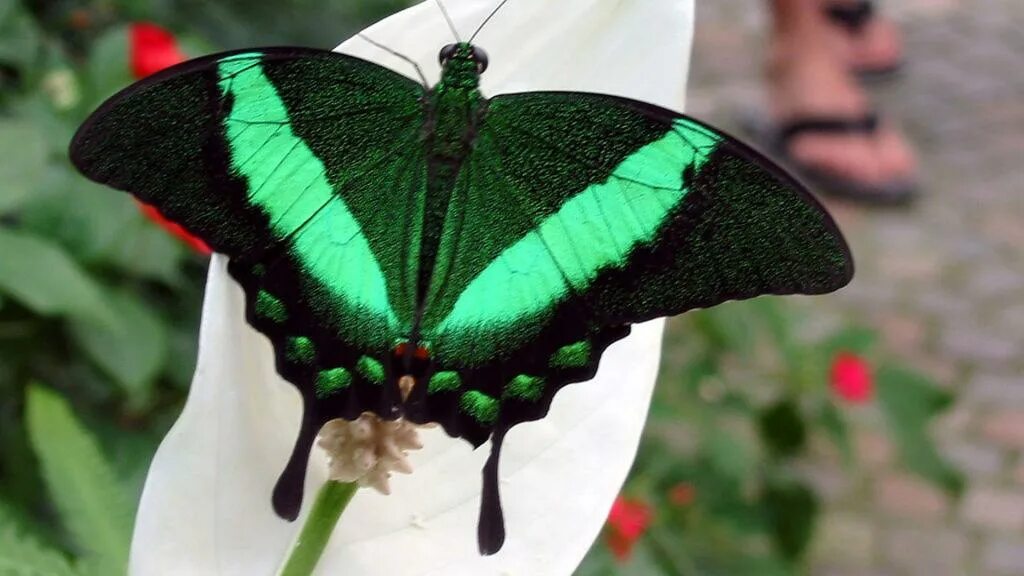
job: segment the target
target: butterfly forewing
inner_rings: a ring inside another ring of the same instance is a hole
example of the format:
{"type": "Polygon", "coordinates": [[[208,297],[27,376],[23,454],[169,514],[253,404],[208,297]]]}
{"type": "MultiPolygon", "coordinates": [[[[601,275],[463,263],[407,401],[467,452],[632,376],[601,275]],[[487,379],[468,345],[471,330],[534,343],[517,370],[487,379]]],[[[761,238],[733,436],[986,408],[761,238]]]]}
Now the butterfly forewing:
{"type": "MultiPolygon", "coordinates": [[[[411,331],[416,311],[417,235],[426,188],[426,161],[421,143],[424,119],[422,86],[400,75],[359,59],[324,51],[281,47],[221,54],[185,63],[138,83],[111,99],[82,126],[71,147],[72,161],[90,178],[133,193],[231,257],[230,272],[246,289],[248,320],[272,339],[281,374],[300,388],[306,401],[306,419],[288,475],[298,476],[317,429],[329,419],[374,411],[393,418],[399,401],[390,378],[392,347],[411,331]]],[[[302,478],[274,496],[278,511],[292,518],[297,512],[302,478]]]]}

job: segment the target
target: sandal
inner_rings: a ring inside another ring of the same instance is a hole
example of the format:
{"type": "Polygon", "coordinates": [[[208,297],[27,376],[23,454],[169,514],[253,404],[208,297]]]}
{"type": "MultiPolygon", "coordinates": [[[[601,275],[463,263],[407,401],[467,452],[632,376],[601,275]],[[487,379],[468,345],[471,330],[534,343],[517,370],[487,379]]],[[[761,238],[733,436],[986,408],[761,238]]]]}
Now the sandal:
{"type": "Polygon", "coordinates": [[[773,156],[798,177],[819,193],[867,205],[893,207],[909,205],[918,195],[918,184],[913,178],[897,179],[879,184],[870,184],[856,181],[804,163],[792,157],[789,146],[793,139],[800,135],[811,133],[824,134],[870,134],[877,131],[880,123],[877,113],[869,112],[860,117],[822,116],[809,116],[776,125],[766,120],[763,114],[747,114],[740,119],[744,129],[773,156]]]}
{"type": "MultiPolygon", "coordinates": [[[[862,34],[865,27],[876,15],[876,8],[873,0],[860,0],[856,2],[842,2],[829,4],[825,9],[828,19],[834,24],[842,28],[850,35],[862,34]]],[[[901,56],[893,62],[878,66],[855,67],[853,71],[861,80],[870,81],[879,81],[889,79],[899,74],[903,70],[905,63],[901,56]]]]}

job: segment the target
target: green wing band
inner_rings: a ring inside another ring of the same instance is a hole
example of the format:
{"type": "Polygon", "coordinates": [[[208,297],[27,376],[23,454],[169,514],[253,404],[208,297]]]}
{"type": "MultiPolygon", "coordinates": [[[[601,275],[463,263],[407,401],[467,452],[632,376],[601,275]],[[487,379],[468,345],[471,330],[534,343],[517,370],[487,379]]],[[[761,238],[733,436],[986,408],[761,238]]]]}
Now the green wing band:
{"type": "Polygon", "coordinates": [[[294,253],[304,269],[326,286],[331,294],[360,313],[384,318],[391,334],[398,332],[398,321],[387,298],[388,292],[380,266],[372,252],[360,226],[327,178],[324,165],[292,130],[288,111],[261,68],[262,54],[254,53],[235,56],[222,61],[219,67],[220,87],[233,104],[225,122],[233,171],[246,178],[249,200],[266,211],[273,231],[279,238],[291,238],[294,253]]]}
{"type": "MultiPolygon", "coordinates": [[[[720,139],[710,133],[691,133],[688,138],[673,125],[666,135],[631,154],[614,169],[606,181],[592,185],[570,199],[555,213],[544,218],[535,229],[507,248],[464,289],[450,313],[437,328],[437,333],[454,335],[445,343],[461,350],[478,352],[476,357],[462,357],[471,363],[486,360],[487,348],[470,346],[457,340],[463,333],[468,338],[493,341],[502,333],[511,332],[523,340],[532,336],[528,327],[540,325],[536,317],[549,313],[553,307],[573,294],[584,292],[600,270],[609,266],[625,266],[629,255],[638,244],[651,241],[672,210],[685,197],[684,171],[699,170],[720,139]]],[[[503,345],[516,344],[505,339],[503,345]]]]}

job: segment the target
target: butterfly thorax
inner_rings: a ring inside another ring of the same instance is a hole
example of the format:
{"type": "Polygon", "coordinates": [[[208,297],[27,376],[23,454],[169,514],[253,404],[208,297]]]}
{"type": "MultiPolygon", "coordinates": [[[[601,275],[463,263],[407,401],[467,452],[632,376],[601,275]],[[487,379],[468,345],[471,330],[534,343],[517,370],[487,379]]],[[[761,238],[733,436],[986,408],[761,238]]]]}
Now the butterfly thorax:
{"type": "Polygon", "coordinates": [[[479,83],[482,66],[475,58],[476,51],[471,45],[454,45],[454,52],[446,57],[442,51],[443,69],[441,81],[428,93],[427,133],[428,157],[459,163],[465,158],[476,133],[476,128],[483,111],[484,99],[479,90],[479,83]]]}

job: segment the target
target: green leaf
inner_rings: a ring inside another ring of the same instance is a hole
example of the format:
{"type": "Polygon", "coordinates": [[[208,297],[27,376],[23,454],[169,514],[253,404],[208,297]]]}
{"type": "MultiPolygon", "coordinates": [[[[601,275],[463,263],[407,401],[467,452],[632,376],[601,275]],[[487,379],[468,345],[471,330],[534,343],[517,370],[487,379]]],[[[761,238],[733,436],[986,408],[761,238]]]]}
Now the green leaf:
{"type": "Polygon", "coordinates": [[[773,542],[781,555],[792,563],[798,561],[806,551],[813,535],[815,526],[820,510],[818,498],[812,490],[802,483],[791,481],[778,481],[767,484],[762,499],[772,532],[773,542]]]}
{"type": "Polygon", "coordinates": [[[839,352],[847,352],[859,355],[868,354],[878,341],[878,335],[876,331],[862,327],[847,327],[831,336],[820,345],[820,350],[829,361],[839,352]]]}
{"type": "Polygon", "coordinates": [[[0,0],[0,63],[23,69],[28,67],[32,62],[41,43],[41,37],[28,11],[23,8],[23,3],[18,0],[0,0]]]}
{"type": "Polygon", "coordinates": [[[883,365],[876,371],[876,382],[878,403],[885,416],[904,463],[909,469],[923,478],[940,486],[952,495],[959,496],[965,486],[962,474],[943,459],[928,434],[928,427],[933,418],[948,408],[953,400],[953,395],[937,387],[926,377],[901,367],[883,365]]]}
{"type": "Polygon", "coordinates": [[[69,404],[56,392],[34,385],[29,388],[26,409],[29,434],[32,445],[39,459],[48,490],[55,503],[63,521],[74,541],[81,550],[83,563],[92,574],[124,574],[127,565],[132,509],[125,500],[123,490],[92,435],[75,417],[69,404]]]}
{"type": "Polygon", "coordinates": [[[182,281],[181,267],[189,252],[182,242],[164,230],[146,220],[135,206],[130,206],[135,212],[123,230],[123,235],[101,252],[94,255],[100,262],[135,278],[158,281],[169,286],[179,286],[182,281]]]}
{"type": "Polygon", "coordinates": [[[807,430],[802,416],[796,403],[791,399],[784,399],[766,408],[760,415],[758,423],[761,437],[768,449],[777,456],[786,457],[792,456],[800,452],[806,444],[807,430]]]}
{"type": "Polygon", "coordinates": [[[690,320],[699,334],[713,352],[717,353],[734,352],[745,355],[751,352],[756,341],[756,337],[751,320],[749,302],[728,302],[713,308],[696,311],[690,316],[690,320]]]}
{"type": "Polygon", "coordinates": [[[744,478],[752,471],[755,460],[748,445],[723,429],[717,428],[711,431],[709,437],[705,440],[703,448],[712,468],[728,478],[734,480],[740,480],[744,478]]]}
{"type": "Polygon", "coordinates": [[[0,215],[18,209],[24,200],[37,189],[44,175],[48,158],[47,144],[44,137],[34,125],[24,121],[0,119],[0,156],[3,160],[0,164],[0,215]]]}
{"type": "Polygon", "coordinates": [[[0,494],[0,502],[12,503],[5,512],[21,520],[22,527],[31,528],[34,536],[41,537],[43,533],[26,511],[38,508],[43,499],[41,493],[42,480],[29,444],[24,424],[22,401],[25,385],[17,370],[10,366],[10,356],[22,354],[12,347],[0,347],[0,494]]]}
{"type": "Polygon", "coordinates": [[[844,465],[848,467],[852,467],[854,463],[854,452],[848,427],[840,412],[831,402],[825,404],[820,415],[820,422],[823,428],[839,451],[843,460],[844,465]]]}
{"type": "Polygon", "coordinates": [[[649,567],[647,572],[639,571],[638,574],[645,575],[663,574],[668,575],[696,573],[696,566],[687,549],[678,542],[679,537],[678,528],[661,525],[654,525],[641,541],[644,545],[641,549],[649,555],[652,563],[656,564],[657,568],[649,567]]]}
{"type": "Polygon", "coordinates": [[[737,559],[738,566],[734,571],[729,573],[729,576],[797,576],[797,572],[784,564],[783,561],[775,557],[751,557],[737,559]]]}
{"type": "Polygon", "coordinates": [[[57,246],[42,238],[6,229],[0,228],[0,285],[0,291],[37,313],[48,316],[67,316],[103,325],[114,325],[116,318],[111,307],[104,298],[101,290],[86,273],[57,246]]]}
{"type": "Polygon", "coordinates": [[[650,535],[646,533],[635,546],[630,556],[627,560],[617,562],[614,569],[609,573],[618,576],[653,576],[673,574],[673,572],[668,572],[660,569],[658,561],[650,547],[645,544],[650,535]]]}
{"type": "Polygon", "coordinates": [[[58,551],[47,548],[25,533],[4,506],[0,502],[0,575],[9,576],[75,576],[75,572],[65,557],[58,551]]]}
{"type": "Polygon", "coordinates": [[[110,291],[107,299],[116,307],[117,324],[100,326],[90,323],[73,321],[70,325],[70,332],[75,341],[95,363],[117,382],[128,395],[135,405],[143,405],[149,398],[154,380],[162,369],[167,357],[167,334],[161,319],[135,295],[120,291],[110,291]]]}
{"type": "Polygon", "coordinates": [[[67,169],[50,170],[48,185],[50,192],[48,196],[36,198],[26,206],[23,220],[25,227],[57,240],[79,261],[105,269],[110,268],[135,278],[158,281],[176,287],[181,281],[181,264],[187,251],[180,241],[148,220],[141,212],[138,205],[129,195],[90,182],[67,169]]]}
{"type": "Polygon", "coordinates": [[[93,43],[91,49],[87,67],[91,90],[90,99],[98,103],[132,83],[134,79],[131,74],[128,29],[123,25],[109,30],[93,43]]]}
{"type": "Polygon", "coordinates": [[[777,346],[784,349],[794,346],[794,323],[793,316],[796,312],[777,297],[765,296],[750,301],[750,305],[753,311],[763,320],[768,331],[777,346]]]}

